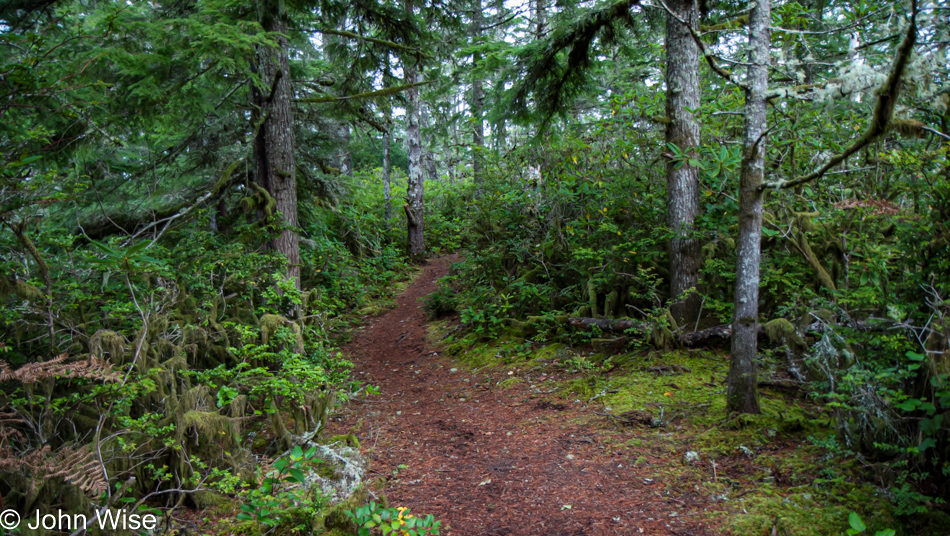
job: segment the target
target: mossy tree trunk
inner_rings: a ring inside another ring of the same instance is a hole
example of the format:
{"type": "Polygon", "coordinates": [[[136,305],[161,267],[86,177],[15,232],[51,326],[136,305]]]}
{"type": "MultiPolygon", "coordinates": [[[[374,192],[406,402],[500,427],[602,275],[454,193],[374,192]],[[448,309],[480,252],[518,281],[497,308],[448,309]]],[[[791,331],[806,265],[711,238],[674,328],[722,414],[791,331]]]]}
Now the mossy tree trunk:
{"type": "Polygon", "coordinates": [[[300,262],[296,190],[294,156],[292,94],[286,35],[287,31],[286,14],[283,3],[277,0],[267,0],[263,8],[262,25],[266,31],[276,34],[276,46],[258,47],[256,62],[261,84],[252,86],[252,99],[257,117],[263,117],[264,121],[255,140],[254,155],[257,182],[274,198],[284,228],[271,245],[277,252],[286,256],[288,263],[287,276],[293,279],[298,289],[300,285],[300,262]]]}
{"type": "Polygon", "coordinates": [[[733,325],[732,351],[728,379],[727,407],[731,412],[759,413],[755,357],[757,352],[758,312],[763,204],[763,193],[760,188],[764,181],[767,110],[766,96],[768,80],[770,37],[770,0],[758,0],[751,12],[749,21],[750,47],[748,86],[746,90],[745,133],[742,162],[740,171],[738,260],[733,325]]]}
{"type": "MultiPolygon", "coordinates": [[[[692,236],[699,210],[698,168],[685,162],[671,160],[667,165],[668,205],[668,223],[674,235],[669,244],[670,279],[671,311],[678,323],[693,321],[699,313],[700,297],[694,292],[684,299],[678,299],[685,292],[697,286],[701,257],[700,242],[692,236]]],[[[688,28],[679,20],[668,17],[666,32],[666,50],[667,116],[670,120],[666,133],[666,142],[677,147],[681,153],[696,157],[700,142],[700,126],[693,113],[700,105],[699,51],[688,28]]],[[[694,28],[698,27],[698,8],[696,0],[673,0],[667,3],[671,11],[694,28]]]]}

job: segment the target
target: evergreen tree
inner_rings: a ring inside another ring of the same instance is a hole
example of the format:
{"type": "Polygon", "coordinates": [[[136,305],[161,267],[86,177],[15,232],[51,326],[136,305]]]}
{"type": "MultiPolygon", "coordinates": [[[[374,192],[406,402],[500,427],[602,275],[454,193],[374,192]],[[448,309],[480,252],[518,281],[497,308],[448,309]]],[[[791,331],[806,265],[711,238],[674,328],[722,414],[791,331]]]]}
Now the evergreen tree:
{"type": "Polygon", "coordinates": [[[700,296],[696,289],[701,261],[700,241],[695,235],[695,222],[699,214],[699,169],[695,164],[700,144],[700,127],[695,114],[699,108],[701,97],[698,48],[692,36],[698,27],[699,12],[697,0],[673,0],[668,3],[671,13],[667,16],[666,33],[666,100],[667,118],[666,141],[669,148],[676,151],[678,157],[667,162],[667,190],[668,222],[673,235],[670,241],[669,260],[671,312],[676,321],[682,323],[694,322],[699,314],[700,296]]]}
{"type": "Polygon", "coordinates": [[[286,257],[288,264],[287,276],[294,280],[296,288],[300,289],[300,259],[298,227],[296,171],[294,152],[293,115],[291,77],[287,52],[287,14],[283,2],[271,0],[263,5],[261,26],[272,34],[275,41],[273,45],[259,47],[255,62],[258,78],[252,86],[252,103],[255,113],[253,120],[258,131],[255,141],[254,156],[257,182],[273,197],[276,209],[281,215],[282,230],[273,243],[274,249],[286,257]]]}

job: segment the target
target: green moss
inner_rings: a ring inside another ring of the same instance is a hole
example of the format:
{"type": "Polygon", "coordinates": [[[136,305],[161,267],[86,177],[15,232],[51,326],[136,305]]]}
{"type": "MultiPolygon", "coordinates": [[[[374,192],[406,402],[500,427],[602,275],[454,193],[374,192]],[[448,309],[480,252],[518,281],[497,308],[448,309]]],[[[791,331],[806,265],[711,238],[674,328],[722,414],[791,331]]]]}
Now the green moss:
{"type": "Polygon", "coordinates": [[[522,382],[521,378],[516,377],[512,377],[499,382],[498,387],[502,389],[507,389],[522,382]]]}
{"type": "Polygon", "coordinates": [[[352,448],[360,449],[361,447],[360,443],[357,437],[353,434],[345,434],[341,435],[337,435],[330,438],[326,443],[329,444],[339,443],[352,448]]]}
{"type": "Polygon", "coordinates": [[[239,504],[237,500],[225,496],[219,493],[211,491],[199,491],[192,494],[191,497],[199,509],[207,510],[207,513],[212,516],[222,516],[230,514],[239,509],[239,504]]]}
{"type": "Polygon", "coordinates": [[[571,396],[586,399],[593,397],[597,392],[596,388],[599,383],[597,377],[581,377],[570,380],[562,384],[561,393],[565,396],[571,396]]]}
{"type": "Polygon", "coordinates": [[[393,308],[388,304],[370,304],[359,309],[355,312],[359,315],[378,316],[393,308]]]}
{"type": "Polygon", "coordinates": [[[789,339],[795,336],[796,332],[794,326],[787,320],[782,318],[778,318],[764,324],[763,327],[770,340],[773,344],[781,343],[784,339],[789,339]]]}
{"type": "Polygon", "coordinates": [[[886,500],[878,495],[875,488],[866,485],[843,489],[831,486],[823,488],[812,486],[800,486],[791,493],[779,493],[767,485],[761,485],[753,495],[747,495],[738,501],[734,512],[729,512],[726,533],[731,535],[770,534],[774,525],[778,533],[793,536],[827,536],[843,534],[848,525],[848,516],[851,511],[858,512],[868,526],[867,534],[873,534],[876,530],[899,527],[899,523],[891,514],[886,500]]]}
{"type": "Polygon", "coordinates": [[[534,350],[531,355],[532,359],[537,360],[543,359],[546,360],[563,359],[570,356],[570,350],[566,345],[559,343],[554,343],[545,346],[539,349],[534,350]]]}
{"type": "MultiPolygon", "coordinates": [[[[368,493],[365,487],[360,487],[357,491],[346,500],[328,508],[321,512],[320,518],[320,522],[325,530],[331,531],[338,531],[344,534],[355,534],[357,529],[355,525],[345,513],[346,510],[353,510],[368,501],[368,493]]],[[[385,496],[380,496],[380,503],[386,503],[385,496]]]]}

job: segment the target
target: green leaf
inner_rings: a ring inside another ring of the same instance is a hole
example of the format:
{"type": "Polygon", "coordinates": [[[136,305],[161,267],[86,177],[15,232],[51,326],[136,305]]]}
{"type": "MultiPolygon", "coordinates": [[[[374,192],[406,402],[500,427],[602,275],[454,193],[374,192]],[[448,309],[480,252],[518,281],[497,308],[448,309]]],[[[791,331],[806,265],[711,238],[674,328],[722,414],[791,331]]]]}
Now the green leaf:
{"type": "Polygon", "coordinates": [[[299,469],[292,468],[287,471],[290,473],[290,477],[294,482],[301,483],[305,483],[306,479],[304,472],[299,469]]]}
{"type": "Polygon", "coordinates": [[[916,409],[920,405],[920,401],[915,399],[910,399],[896,405],[894,406],[905,411],[912,411],[916,409]]]}
{"type": "Polygon", "coordinates": [[[859,515],[852,511],[849,515],[849,524],[855,531],[862,532],[866,530],[866,527],[859,515]]]}
{"type": "Polygon", "coordinates": [[[290,457],[293,459],[299,459],[303,457],[303,452],[302,448],[298,445],[291,450],[290,457]]]}
{"type": "Polygon", "coordinates": [[[148,262],[156,264],[164,264],[164,261],[147,255],[141,255],[137,256],[133,259],[140,262],[143,261],[148,262]]]}
{"type": "Polygon", "coordinates": [[[289,464],[289,462],[285,459],[279,459],[273,463],[273,467],[279,471],[283,471],[289,464]]]}
{"type": "Polygon", "coordinates": [[[142,241],[135,244],[130,247],[126,250],[126,256],[130,256],[146,247],[150,243],[147,241],[142,241]]]}
{"type": "Polygon", "coordinates": [[[243,512],[236,515],[236,519],[243,521],[250,521],[254,519],[255,518],[251,515],[243,512]]]}

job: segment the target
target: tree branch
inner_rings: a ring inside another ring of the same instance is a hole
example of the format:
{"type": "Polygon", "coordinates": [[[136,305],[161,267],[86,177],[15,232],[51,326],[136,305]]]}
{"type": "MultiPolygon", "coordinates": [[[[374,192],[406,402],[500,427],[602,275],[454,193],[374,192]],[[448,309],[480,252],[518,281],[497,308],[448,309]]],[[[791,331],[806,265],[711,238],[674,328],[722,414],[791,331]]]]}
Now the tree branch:
{"type": "Polygon", "coordinates": [[[877,91],[878,97],[873,114],[866,132],[850,146],[842,152],[832,157],[828,162],[818,169],[808,174],[786,181],[781,180],[766,183],[759,187],[760,191],[768,188],[783,189],[795,187],[812,181],[821,177],[830,170],[872,142],[878,137],[886,132],[893,115],[894,108],[899,95],[900,81],[910,59],[917,36],[917,28],[916,19],[918,11],[917,0],[912,0],[912,8],[907,33],[898,48],[891,72],[884,84],[877,91]]]}
{"type": "Polygon", "coordinates": [[[393,95],[412,88],[429,84],[433,82],[433,80],[426,81],[398,86],[346,96],[331,96],[297,99],[297,102],[316,103],[325,103],[369,98],[373,98],[393,95]]]}
{"type": "Polygon", "coordinates": [[[363,36],[356,33],[342,30],[322,29],[316,28],[313,31],[323,34],[350,38],[362,41],[366,41],[384,46],[394,49],[410,52],[418,55],[424,58],[431,58],[431,56],[423,52],[419,49],[391,41],[375,38],[363,36]]]}

